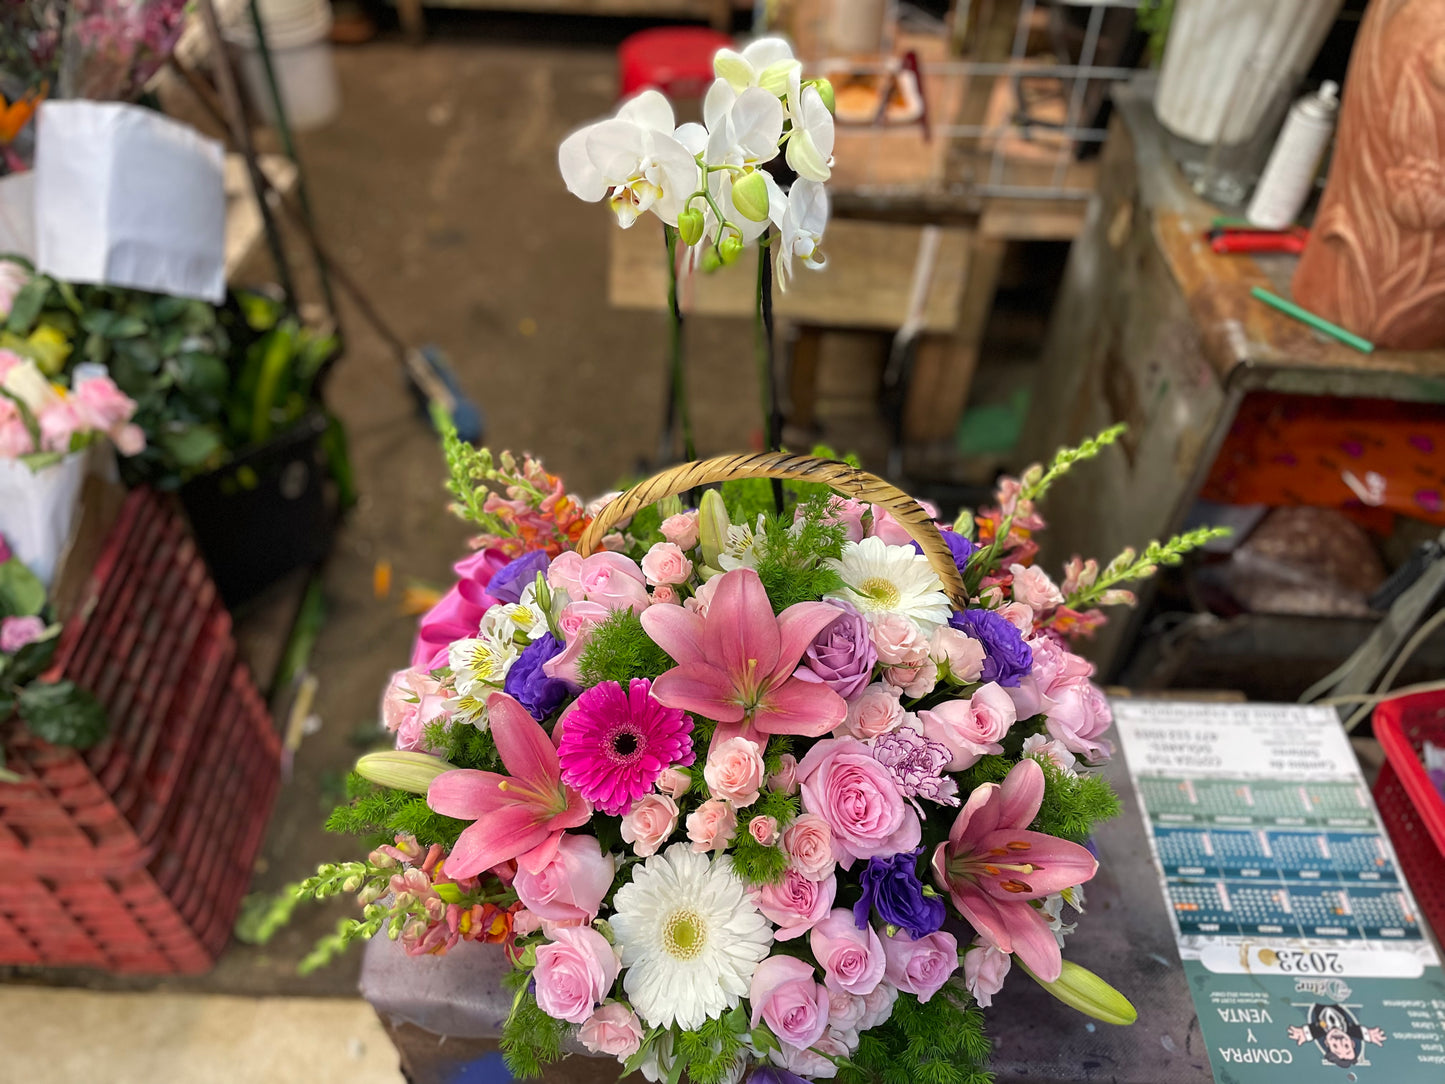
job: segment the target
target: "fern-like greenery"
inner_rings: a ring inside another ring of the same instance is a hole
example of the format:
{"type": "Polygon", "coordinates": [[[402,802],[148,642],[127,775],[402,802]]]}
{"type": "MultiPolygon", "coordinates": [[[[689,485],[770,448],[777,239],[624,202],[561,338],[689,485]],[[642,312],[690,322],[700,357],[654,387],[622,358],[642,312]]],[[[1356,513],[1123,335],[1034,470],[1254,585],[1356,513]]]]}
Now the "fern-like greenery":
{"type": "MultiPolygon", "coordinates": [[[[1039,756],[1034,758],[1040,765],[1045,775],[1045,790],[1039,813],[1030,826],[1034,830],[1076,842],[1082,842],[1091,835],[1096,823],[1116,817],[1120,809],[1119,798],[1105,778],[1096,774],[1072,776],[1045,757],[1039,756]]],[[[1006,777],[1013,764],[1007,756],[986,755],[960,777],[960,788],[965,794],[983,783],[999,783],[1006,777]]]]}
{"type": "Polygon", "coordinates": [[[325,827],[330,832],[361,837],[371,846],[392,841],[397,834],[407,834],[426,844],[440,843],[450,851],[467,822],[440,815],[427,806],[425,797],[376,785],[354,772],[347,777],[347,804],[336,807],[328,818],[325,827]]]}
{"type": "Polygon", "coordinates": [[[493,771],[502,771],[500,756],[490,731],[467,723],[456,723],[440,719],[424,725],[423,732],[424,744],[447,762],[457,767],[493,771]]]}
{"type": "Polygon", "coordinates": [[[637,615],[628,608],[614,611],[593,630],[592,636],[579,661],[579,672],[585,686],[590,687],[604,681],[617,681],[625,686],[633,678],[653,679],[674,666],[673,659],[646,634],[637,615]]]}
{"type": "Polygon", "coordinates": [[[741,1032],[745,1025],[740,1012],[736,1010],[732,1013],[708,1019],[696,1032],[680,1032],[675,1045],[675,1056],[690,1084],[720,1084],[729,1078],[734,1069],[743,1044],[741,1032]]]}
{"type": "Polygon", "coordinates": [[[859,1047],[849,1063],[841,1068],[837,1078],[840,1084],[988,1084],[994,1079],[986,1067],[991,1045],[985,1032],[983,1015],[966,992],[950,983],[923,1005],[910,995],[900,996],[887,1023],[861,1034],[859,1047]]]}
{"type": "Polygon", "coordinates": [[[774,790],[764,790],[756,802],[739,812],[739,820],[731,854],[733,869],[746,885],[770,885],[781,881],[788,867],[787,855],[778,844],[763,846],[750,834],[749,823],[758,816],[772,816],[780,831],[788,826],[800,813],[799,797],[774,790]]]}
{"type": "Polygon", "coordinates": [[[513,1009],[503,1027],[500,1045],[507,1069],[515,1079],[529,1079],[541,1076],[546,1067],[564,1057],[562,1046],[569,1029],[568,1022],[555,1019],[540,1009],[533,994],[527,987],[529,972],[515,971],[505,976],[504,985],[517,992],[513,1009]]]}
{"type": "Polygon", "coordinates": [[[825,559],[840,557],[845,540],[845,528],[840,524],[826,522],[828,493],[824,492],[800,502],[797,520],[786,516],[768,519],[765,537],[754,546],[756,570],[775,612],[779,613],[796,603],[815,600],[842,587],[842,581],[834,570],[826,566],[825,559]]]}

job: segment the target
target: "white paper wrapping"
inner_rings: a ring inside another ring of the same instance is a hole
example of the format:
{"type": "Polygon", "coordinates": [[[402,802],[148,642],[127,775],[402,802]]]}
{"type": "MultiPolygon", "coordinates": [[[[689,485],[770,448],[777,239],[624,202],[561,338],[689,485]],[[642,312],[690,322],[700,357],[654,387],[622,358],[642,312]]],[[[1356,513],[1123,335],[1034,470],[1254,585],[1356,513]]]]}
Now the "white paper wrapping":
{"type": "Polygon", "coordinates": [[[155,112],[127,104],[73,100],[44,102],[38,112],[35,169],[36,263],[40,271],[62,280],[142,289],[218,303],[224,299],[224,156],[221,144],[155,112]]]}
{"type": "Polygon", "coordinates": [[[0,255],[20,255],[33,262],[36,255],[34,196],[34,170],[0,177],[0,255]]]}
{"type": "Polygon", "coordinates": [[[13,459],[0,459],[0,531],[12,552],[49,588],[57,563],[68,542],[79,506],[79,497],[87,471],[87,453],[82,451],[70,454],[60,461],[35,472],[23,463],[13,459]]]}

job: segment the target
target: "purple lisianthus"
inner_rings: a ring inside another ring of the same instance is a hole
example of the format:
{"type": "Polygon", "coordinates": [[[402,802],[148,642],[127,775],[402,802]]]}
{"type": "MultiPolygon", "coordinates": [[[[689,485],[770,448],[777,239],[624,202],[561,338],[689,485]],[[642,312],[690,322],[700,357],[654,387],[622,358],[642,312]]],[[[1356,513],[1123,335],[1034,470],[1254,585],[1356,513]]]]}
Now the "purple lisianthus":
{"type": "Polygon", "coordinates": [[[1003,687],[1018,687],[1021,679],[1032,670],[1033,655],[1017,627],[995,612],[982,609],[969,609],[954,614],[950,619],[950,625],[982,643],[985,655],[980,681],[984,683],[994,682],[1003,687]]]}
{"type": "MultiPolygon", "coordinates": [[[[951,552],[955,565],[960,573],[964,572],[969,561],[976,548],[975,544],[965,536],[954,530],[946,528],[940,528],[940,533],[951,552]]],[[[915,541],[912,545],[918,553],[922,554],[923,550],[921,545],[915,541]]]]}
{"type": "Polygon", "coordinates": [[[912,851],[903,852],[886,857],[872,857],[860,877],[863,895],[853,908],[855,922],[860,929],[866,928],[870,911],[875,909],[885,923],[906,930],[915,941],[937,931],[942,927],[946,913],[943,897],[924,895],[924,887],[916,872],[917,859],[926,848],[920,847],[912,851]]]}
{"type": "Polygon", "coordinates": [[[551,561],[545,551],[535,550],[516,558],[495,573],[488,585],[488,593],[494,598],[505,603],[518,603],[526,587],[534,582],[538,573],[545,573],[551,561]]]}
{"type": "Polygon", "coordinates": [[[806,649],[794,676],[802,680],[826,685],[844,699],[849,699],[860,693],[869,683],[877,657],[866,620],[857,610],[845,603],[831,603],[840,610],[840,616],[818,633],[806,649]]]}
{"type": "Polygon", "coordinates": [[[758,1066],[748,1077],[746,1084],[810,1084],[807,1080],[783,1069],[769,1065],[758,1066]]]}
{"type": "Polygon", "coordinates": [[[563,652],[564,646],[560,640],[548,633],[535,640],[524,649],[509,670],[504,682],[504,691],[516,699],[535,720],[544,720],[563,703],[572,690],[567,682],[546,676],[542,664],[563,652]]]}
{"type": "Polygon", "coordinates": [[[12,553],[3,535],[0,535],[0,565],[7,562],[12,558],[12,553]]]}

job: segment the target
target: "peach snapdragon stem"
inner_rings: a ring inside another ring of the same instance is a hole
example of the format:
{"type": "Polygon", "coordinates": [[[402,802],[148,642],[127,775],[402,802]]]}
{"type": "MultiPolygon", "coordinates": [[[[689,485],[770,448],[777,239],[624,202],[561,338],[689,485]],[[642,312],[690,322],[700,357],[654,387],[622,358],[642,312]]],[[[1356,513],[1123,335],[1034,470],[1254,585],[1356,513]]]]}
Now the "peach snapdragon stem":
{"type": "MultiPolygon", "coordinates": [[[[774,344],[773,296],[773,276],[769,241],[772,231],[766,229],[758,241],[757,303],[756,324],[756,351],[762,415],[762,431],[767,451],[774,452],[781,450],[782,417],[778,401],[774,344]]],[[[783,509],[783,493],[781,479],[772,478],[772,489],[776,511],[781,513],[783,509]]]]}

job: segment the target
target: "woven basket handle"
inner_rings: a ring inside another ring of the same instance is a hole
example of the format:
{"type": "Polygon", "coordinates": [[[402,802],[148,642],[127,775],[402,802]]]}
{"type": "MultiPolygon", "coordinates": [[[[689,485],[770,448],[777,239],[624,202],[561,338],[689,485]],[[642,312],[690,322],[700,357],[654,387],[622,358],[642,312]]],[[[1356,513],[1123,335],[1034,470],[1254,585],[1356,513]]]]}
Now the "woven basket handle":
{"type": "Polygon", "coordinates": [[[600,547],[601,539],[619,524],[659,500],[701,486],[741,478],[773,478],[824,484],[850,497],[887,508],[913,539],[919,544],[956,608],[964,609],[969,596],[948,546],[935,524],[915,500],[883,479],[839,461],[784,453],[757,453],[726,456],[678,465],[641,482],[605,505],[582,534],[577,547],[580,554],[587,557],[600,547]]]}

